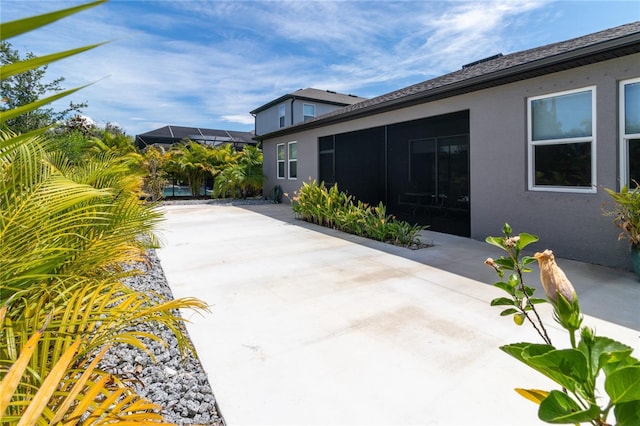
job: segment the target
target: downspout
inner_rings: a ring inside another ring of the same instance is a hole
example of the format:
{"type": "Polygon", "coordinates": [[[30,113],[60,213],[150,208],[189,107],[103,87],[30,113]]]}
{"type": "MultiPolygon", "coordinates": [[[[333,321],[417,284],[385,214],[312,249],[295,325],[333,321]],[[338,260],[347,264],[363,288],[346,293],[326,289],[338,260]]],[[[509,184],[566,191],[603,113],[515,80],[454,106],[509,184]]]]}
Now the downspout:
{"type": "Polygon", "coordinates": [[[388,205],[388,174],[389,176],[388,165],[388,125],[385,125],[384,138],[384,196],[385,200],[384,201],[385,205],[388,205]]]}
{"type": "Polygon", "coordinates": [[[254,136],[257,136],[257,129],[256,114],[252,113],[250,113],[254,119],[254,136]]]}
{"type": "Polygon", "coordinates": [[[294,96],[292,96],[292,100],[290,104],[291,114],[291,125],[294,125],[294,112],[293,105],[296,99],[296,97],[294,96]]]}

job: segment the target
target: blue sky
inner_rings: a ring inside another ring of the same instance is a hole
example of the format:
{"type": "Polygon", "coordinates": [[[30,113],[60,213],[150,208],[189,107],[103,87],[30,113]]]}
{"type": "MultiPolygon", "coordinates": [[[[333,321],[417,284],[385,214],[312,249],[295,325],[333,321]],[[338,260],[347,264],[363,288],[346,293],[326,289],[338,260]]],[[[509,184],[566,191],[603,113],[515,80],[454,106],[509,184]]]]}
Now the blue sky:
{"type": "MultiPolygon", "coordinates": [[[[373,97],[456,70],[464,64],[498,53],[507,54],[580,36],[640,19],[640,1],[549,1],[527,0],[486,1],[274,1],[112,0],[107,3],[28,34],[8,40],[21,53],[31,52],[40,55],[107,40],[111,42],[90,52],[50,65],[47,75],[50,79],[65,76],[64,88],[96,82],[61,103],[87,101],[89,106],[84,113],[101,126],[108,122],[118,124],[131,136],[167,125],[177,125],[248,131],[253,130],[252,110],[284,94],[308,87],[373,97]]],[[[2,22],[81,4],[87,1],[0,0],[2,22]]]]}

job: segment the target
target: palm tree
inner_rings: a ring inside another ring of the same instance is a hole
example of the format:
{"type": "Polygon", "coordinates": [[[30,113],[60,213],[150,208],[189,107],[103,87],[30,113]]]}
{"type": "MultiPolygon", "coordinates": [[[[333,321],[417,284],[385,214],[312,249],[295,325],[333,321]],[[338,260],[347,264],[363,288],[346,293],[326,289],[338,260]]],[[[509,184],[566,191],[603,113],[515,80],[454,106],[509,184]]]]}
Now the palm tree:
{"type": "MultiPolygon", "coordinates": [[[[183,351],[190,350],[189,342],[182,332],[182,321],[176,313],[179,308],[206,309],[205,304],[197,299],[165,300],[157,295],[134,291],[123,284],[121,278],[131,273],[122,268],[122,264],[144,258],[146,249],[156,244],[152,229],[162,216],[154,207],[140,202],[141,175],[131,173],[132,157],[106,151],[89,157],[80,163],[72,161],[62,152],[51,151],[42,136],[46,128],[20,135],[7,131],[0,132],[0,303],[0,418],[3,424],[79,424],[98,424],[106,422],[139,422],[143,424],[156,424],[162,422],[158,407],[141,398],[117,377],[98,370],[96,365],[110,344],[121,342],[146,350],[142,338],[160,339],[156,336],[130,330],[136,323],[154,321],[165,325],[175,333],[183,351]]],[[[104,2],[103,0],[64,10],[1,25],[0,32],[8,38],[104,2]]],[[[3,78],[91,48],[91,46],[0,67],[0,74],[3,78]]],[[[1,112],[0,124],[60,97],[59,95],[12,110],[1,112]]]]}
{"type": "Polygon", "coordinates": [[[146,148],[143,155],[142,166],[144,173],[143,190],[146,196],[152,201],[157,201],[164,197],[163,190],[168,181],[165,166],[168,156],[161,147],[152,146],[146,148]]]}
{"type": "Polygon", "coordinates": [[[263,160],[263,154],[259,148],[252,146],[247,146],[237,156],[237,162],[231,163],[218,174],[215,180],[214,189],[214,196],[219,197],[224,197],[228,196],[245,198],[250,195],[258,193],[261,190],[264,177],[262,168],[263,160]]]}
{"type": "Polygon", "coordinates": [[[214,169],[211,160],[211,150],[205,146],[190,140],[185,140],[183,143],[173,146],[169,153],[169,159],[167,163],[167,169],[175,174],[182,176],[186,179],[191,192],[192,196],[196,197],[200,195],[200,190],[204,182],[207,173],[212,173],[214,169]]]}

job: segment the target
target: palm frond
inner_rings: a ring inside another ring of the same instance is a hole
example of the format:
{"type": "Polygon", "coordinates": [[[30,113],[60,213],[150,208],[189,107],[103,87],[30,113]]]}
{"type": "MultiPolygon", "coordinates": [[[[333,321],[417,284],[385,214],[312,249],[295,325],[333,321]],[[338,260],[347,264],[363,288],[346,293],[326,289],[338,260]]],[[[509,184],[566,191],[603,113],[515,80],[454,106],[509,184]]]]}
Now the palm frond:
{"type": "Polygon", "coordinates": [[[90,83],[88,84],[59,92],[47,97],[25,105],[8,110],[0,112],[0,124],[3,124],[9,120],[25,114],[57,100],[70,95],[84,88],[89,86],[94,83],[90,83]]]}
{"type": "MultiPolygon", "coordinates": [[[[108,0],[99,0],[93,2],[53,12],[4,23],[0,24],[0,33],[3,39],[8,39],[16,36],[39,28],[64,18],[106,2],[108,0]]],[[[47,65],[45,63],[41,65],[47,65]]]]}
{"type": "Polygon", "coordinates": [[[109,42],[105,42],[81,47],[65,51],[28,59],[21,61],[0,66],[0,72],[5,79],[17,74],[41,67],[45,64],[49,64],[56,61],[84,52],[108,43],[109,42]]]}

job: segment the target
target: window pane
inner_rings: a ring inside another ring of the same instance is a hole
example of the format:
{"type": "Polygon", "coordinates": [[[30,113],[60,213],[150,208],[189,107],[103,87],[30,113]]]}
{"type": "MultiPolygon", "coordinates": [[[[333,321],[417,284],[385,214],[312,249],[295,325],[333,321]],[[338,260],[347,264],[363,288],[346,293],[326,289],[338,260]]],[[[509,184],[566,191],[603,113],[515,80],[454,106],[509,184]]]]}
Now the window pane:
{"type": "Polygon", "coordinates": [[[297,178],[297,161],[291,161],[289,164],[289,178],[297,178]]]}
{"type": "Polygon", "coordinates": [[[303,104],[303,112],[304,116],[315,116],[315,105],[309,104],[303,104]]]}
{"type": "Polygon", "coordinates": [[[640,82],[625,85],[624,89],[625,103],[625,134],[633,134],[640,133],[640,82]]]}
{"type": "Polygon", "coordinates": [[[583,143],[561,144],[551,145],[538,145],[534,147],[535,177],[535,185],[569,186],[574,187],[591,187],[592,178],[591,175],[591,142],[583,143]]]}
{"type": "Polygon", "coordinates": [[[283,178],[285,174],[285,163],[283,162],[278,162],[278,177],[283,178]]]}
{"type": "Polygon", "coordinates": [[[592,113],[591,109],[592,103],[592,92],[590,91],[576,93],[535,100],[531,102],[532,136],[534,141],[556,139],[580,137],[588,137],[592,135],[592,113]]]}
{"type": "Polygon", "coordinates": [[[640,139],[633,139],[629,141],[629,146],[628,150],[629,154],[629,172],[630,182],[631,184],[634,180],[640,183],[640,139]]]}
{"type": "Polygon", "coordinates": [[[285,161],[285,149],[284,145],[278,145],[277,148],[277,160],[285,161]]]}
{"type": "Polygon", "coordinates": [[[289,159],[292,160],[297,159],[297,143],[293,143],[289,144],[289,159]]]}
{"type": "Polygon", "coordinates": [[[280,128],[285,127],[285,105],[279,105],[278,112],[279,110],[279,126],[280,128]]]}

